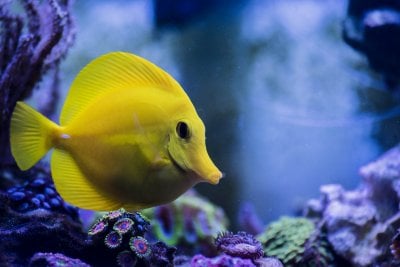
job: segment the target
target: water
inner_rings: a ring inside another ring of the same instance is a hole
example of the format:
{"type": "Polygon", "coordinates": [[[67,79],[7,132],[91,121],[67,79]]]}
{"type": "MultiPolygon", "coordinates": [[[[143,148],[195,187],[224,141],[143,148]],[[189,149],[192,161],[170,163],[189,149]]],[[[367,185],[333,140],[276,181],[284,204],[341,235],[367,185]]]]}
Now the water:
{"type": "MultiPolygon", "coordinates": [[[[327,222],[328,239],[336,253],[355,266],[367,266],[377,260],[372,257],[365,260],[347,255],[353,245],[342,240],[362,240],[370,244],[365,250],[387,259],[389,243],[376,245],[374,237],[357,236],[339,223],[340,211],[359,212],[360,217],[368,221],[368,229],[375,229],[376,220],[381,220],[394,229],[384,231],[391,241],[394,233],[398,202],[394,201],[398,181],[395,156],[367,172],[360,173],[360,168],[376,159],[399,142],[399,99],[396,92],[387,90],[384,74],[374,71],[364,55],[354,50],[342,40],[343,22],[347,15],[348,1],[315,1],[311,0],[291,1],[242,1],[232,4],[227,1],[204,2],[197,15],[195,4],[180,7],[187,15],[170,21],[173,25],[156,24],[155,10],[157,1],[77,1],[72,10],[76,17],[77,34],[75,44],[61,65],[60,99],[57,106],[60,111],[70,84],[80,69],[96,56],[112,51],[127,51],[145,57],[163,68],[180,82],[206,125],[207,147],[211,157],[226,176],[218,185],[200,184],[194,188],[225,212],[230,223],[223,220],[223,212],[217,209],[205,215],[201,208],[191,206],[191,195],[173,208],[163,208],[147,215],[154,220],[174,220],[181,206],[184,214],[188,204],[193,219],[198,225],[180,237],[196,244],[196,231],[210,232],[215,228],[236,231],[244,228],[238,219],[240,206],[250,203],[258,217],[258,223],[264,226],[279,219],[282,215],[299,216],[308,207],[309,216],[321,223],[323,217],[327,222]],[[377,192],[388,192],[390,199],[381,206],[371,204],[377,199],[385,198],[377,192]],[[196,230],[203,221],[214,223],[210,229],[196,230]],[[345,251],[338,251],[338,239],[347,244],[345,251]],[[321,185],[324,202],[309,199],[319,199],[321,185]],[[338,184],[330,187],[326,184],[338,184]]],[[[34,106],[49,93],[38,89],[30,100],[34,106]]],[[[185,249],[191,253],[198,252],[197,247],[182,248],[177,245],[179,251],[185,249]]],[[[166,243],[176,245],[169,235],[166,243]]],[[[171,229],[172,225],[157,226],[171,229]]],[[[92,218],[90,211],[85,218],[92,218]]],[[[341,266],[339,259],[334,266],[341,266]]],[[[353,219],[343,219],[347,223],[353,219]]],[[[293,264],[280,258],[285,263],[293,264]]]]}
{"type": "MultiPolygon", "coordinates": [[[[308,198],[318,196],[320,184],[338,183],[350,189],[359,183],[358,168],[375,158],[383,151],[371,134],[382,119],[379,114],[391,111],[391,104],[380,113],[366,112],[361,108],[366,100],[361,98],[363,92],[374,86],[373,82],[363,80],[358,65],[367,65],[364,58],[341,41],[341,23],[346,13],[346,2],[330,1],[322,4],[314,1],[283,2],[265,1],[250,1],[226,10],[217,9],[192,23],[183,27],[157,30],[153,22],[152,5],[146,1],[135,1],[128,5],[105,1],[95,5],[89,3],[77,5],[79,31],[76,44],[63,66],[68,77],[64,81],[65,89],[81,65],[91,58],[111,50],[131,51],[148,58],[163,67],[181,82],[196,106],[207,127],[207,140],[210,152],[226,175],[220,186],[213,188],[200,184],[199,190],[225,208],[231,216],[236,216],[236,207],[241,201],[251,200],[265,222],[278,218],[281,214],[290,214],[299,210],[308,198]],[[97,24],[91,22],[100,17],[97,24]],[[98,39],[103,40],[99,46],[98,39]]],[[[375,88],[379,98],[385,98],[387,93],[375,88]]]]}

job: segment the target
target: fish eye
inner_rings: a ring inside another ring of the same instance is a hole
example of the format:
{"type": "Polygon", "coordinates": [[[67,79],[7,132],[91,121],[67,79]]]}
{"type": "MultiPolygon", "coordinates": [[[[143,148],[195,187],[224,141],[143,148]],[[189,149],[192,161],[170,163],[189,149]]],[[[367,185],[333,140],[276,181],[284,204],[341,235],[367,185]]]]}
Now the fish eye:
{"type": "Polygon", "coordinates": [[[188,123],[182,122],[178,122],[176,127],[176,131],[179,137],[183,139],[189,139],[191,134],[190,133],[189,128],[187,124],[188,123]]]}

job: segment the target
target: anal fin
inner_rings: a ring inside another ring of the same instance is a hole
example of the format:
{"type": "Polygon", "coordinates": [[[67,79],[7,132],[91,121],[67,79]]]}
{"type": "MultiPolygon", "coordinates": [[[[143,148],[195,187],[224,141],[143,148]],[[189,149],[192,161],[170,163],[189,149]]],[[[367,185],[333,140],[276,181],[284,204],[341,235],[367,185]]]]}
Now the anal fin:
{"type": "Polygon", "coordinates": [[[51,162],[51,169],[54,182],[57,190],[64,200],[71,204],[80,208],[99,211],[109,211],[121,208],[122,204],[112,200],[103,195],[99,192],[96,189],[85,176],[84,176],[79,168],[70,154],[64,151],[57,149],[53,151],[51,162]]]}

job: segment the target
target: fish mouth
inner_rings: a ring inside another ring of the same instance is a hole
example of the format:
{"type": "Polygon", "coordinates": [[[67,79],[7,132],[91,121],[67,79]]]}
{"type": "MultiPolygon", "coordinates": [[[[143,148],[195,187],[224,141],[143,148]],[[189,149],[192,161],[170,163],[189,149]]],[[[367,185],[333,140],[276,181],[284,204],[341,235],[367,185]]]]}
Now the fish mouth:
{"type": "Polygon", "coordinates": [[[180,165],[174,158],[168,149],[168,155],[173,165],[180,173],[188,176],[196,180],[201,181],[207,182],[214,185],[218,184],[220,179],[224,176],[219,170],[208,173],[205,175],[200,173],[195,170],[193,170],[190,168],[185,168],[180,165]]]}
{"type": "Polygon", "coordinates": [[[170,159],[173,165],[179,172],[184,173],[190,173],[178,164],[178,163],[171,154],[169,150],[167,150],[168,152],[169,159],[170,159]]]}
{"type": "Polygon", "coordinates": [[[168,150],[168,155],[173,165],[181,175],[185,175],[186,176],[191,180],[196,181],[196,183],[202,180],[203,180],[196,172],[188,168],[185,168],[180,165],[174,158],[168,150]]]}

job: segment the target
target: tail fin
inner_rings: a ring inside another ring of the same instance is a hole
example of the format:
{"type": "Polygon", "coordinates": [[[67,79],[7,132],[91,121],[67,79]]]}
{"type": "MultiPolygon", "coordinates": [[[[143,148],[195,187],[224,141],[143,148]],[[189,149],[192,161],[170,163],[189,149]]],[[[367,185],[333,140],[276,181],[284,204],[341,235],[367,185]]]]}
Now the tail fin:
{"type": "Polygon", "coordinates": [[[42,158],[48,151],[53,146],[52,141],[52,135],[58,126],[54,123],[28,105],[22,102],[17,102],[17,104],[12,115],[10,130],[10,135],[11,151],[18,165],[21,170],[26,170],[30,168],[42,158]]]}

